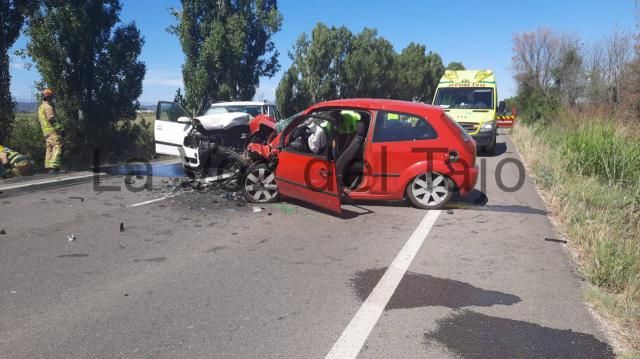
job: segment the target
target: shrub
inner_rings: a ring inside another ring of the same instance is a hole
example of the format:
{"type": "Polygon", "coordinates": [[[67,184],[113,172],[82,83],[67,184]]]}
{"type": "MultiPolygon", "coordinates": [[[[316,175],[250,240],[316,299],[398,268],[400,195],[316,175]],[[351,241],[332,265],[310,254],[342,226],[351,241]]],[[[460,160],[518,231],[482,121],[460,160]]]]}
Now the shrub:
{"type": "Polygon", "coordinates": [[[524,122],[529,124],[536,123],[549,123],[556,117],[559,104],[559,102],[554,94],[545,92],[544,90],[537,88],[526,88],[521,89],[516,99],[517,106],[520,112],[520,117],[524,122]]]}
{"type": "MultiPolygon", "coordinates": [[[[148,121],[141,117],[138,121],[124,121],[115,125],[117,135],[108,153],[100,153],[100,160],[102,164],[119,162],[131,159],[146,160],[151,159],[155,156],[153,134],[148,121]]],[[[7,146],[30,157],[35,163],[35,169],[39,170],[43,168],[46,149],[45,142],[39,122],[35,113],[17,113],[15,122],[11,137],[7,146]]],[[[71,140],[63,137],[63,168],[86,168],[93,163],[93,147],[79,153],[69,153],[71,146],[67,142],[71,140]]]]}
{"type": "Polygon", "coordinates": [[[562,144],[561,152],[568,160],[568,169],[582,175],[589,176],[595,176],[605,181],[610,185],[621,184],[628,187],[636,185],[640,177],[640,142],[620,136],[612,123],[592,123],[575,131],[562,134],[566,137],[562,144]]]}
{"type": "Polygon", "coordinates": [[[17,113],[12,133],[7,146],[19,152],[28,156],[34,160],[36,169],[43,168],[45,152],[45,143],[41,128],[35,113],[17,113]]]}

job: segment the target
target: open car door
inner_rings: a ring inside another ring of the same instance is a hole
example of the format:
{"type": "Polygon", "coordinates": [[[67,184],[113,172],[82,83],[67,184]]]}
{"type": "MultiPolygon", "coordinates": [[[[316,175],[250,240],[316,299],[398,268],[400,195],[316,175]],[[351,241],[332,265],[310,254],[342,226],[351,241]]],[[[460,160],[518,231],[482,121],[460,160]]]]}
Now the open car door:
{"type": "Polygon", "coordinates": [[[305,119],[312,118],[304,115],[302,120],[294,120],[287,128],[282,137],[282,150],[279,155],[276,171],[276,181],[280,194],[306,202],[338,214],[342,213],[340,191],[337,184],[335,162],[328,159],[329,150],[325,149],[322,154],[315,154],[306,147],[306,140],[300,141],[295,134],[302,134],[307,126],[305,119]]]}
{"type": "Polygon", "coordinates": [[[185,137],[191,128],[191,122],[186,111],[182,107],[179,103],[167,101],[159,101],[157,107],[154,128],[155,149],[157,154],[180,156],[180,152],[185,137]]]}

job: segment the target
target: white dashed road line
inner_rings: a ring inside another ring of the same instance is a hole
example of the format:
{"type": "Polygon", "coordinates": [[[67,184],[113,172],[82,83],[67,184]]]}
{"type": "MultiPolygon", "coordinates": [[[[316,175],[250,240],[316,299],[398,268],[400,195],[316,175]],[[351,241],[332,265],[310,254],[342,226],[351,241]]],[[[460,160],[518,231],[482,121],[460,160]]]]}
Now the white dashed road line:
{"type": "Polygon", "coordinates": [[[347,326],[338,340],[327,355],[325,359],[343,359],[356,358],[387,304],[426,238],[441,212],[440,210],[433,210],[428,212],[400,251],[376,286],[347,326]]]}
{"type": "Polygon", "coordinates": [[[165,200],[171,198],[178,196],[176,195],[168,195],[163,197],[134,204],[133,204],[129,206],[130,208],[137,207],[145,205],[154,203],[165,200]]]}

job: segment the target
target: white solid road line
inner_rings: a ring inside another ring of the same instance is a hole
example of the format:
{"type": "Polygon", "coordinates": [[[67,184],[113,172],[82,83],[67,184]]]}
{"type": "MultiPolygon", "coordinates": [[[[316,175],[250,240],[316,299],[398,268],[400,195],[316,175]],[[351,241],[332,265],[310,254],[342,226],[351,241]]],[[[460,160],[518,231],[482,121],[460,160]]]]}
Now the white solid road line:
{"type": "Polygon", "coordinates": [[[65,181],[70,180],[82,179],[87,178],[94,176],[101,176],[101,174],[90,173],[92,174],[88,174],[76,176],[67,176],[53,179],[49,180],[40,181],[25,183],[17,185],[2,187],[0,187],[0,191],[5,191],[33,186],[53,183],[65,181]]]}
{"type": "Polygon", "coordinates": [[[174,195],[168,195],[163,197],[134,204],[133,204],[129,206],[130,208],[137,207],[153,203],[165,200],[171,198],[178,196],[176,195],[178,194],[174,195]]]}
{"type": "Polygon", "coordinates": [[[400,251],[376,286],[347,326],[338,340],[327,355],[325,359],[343,359],[356,358],[369,335],[385,308],[387,304],[426,238],[441,212],[440,210],[431,210],[426,215],[400,251]]]}

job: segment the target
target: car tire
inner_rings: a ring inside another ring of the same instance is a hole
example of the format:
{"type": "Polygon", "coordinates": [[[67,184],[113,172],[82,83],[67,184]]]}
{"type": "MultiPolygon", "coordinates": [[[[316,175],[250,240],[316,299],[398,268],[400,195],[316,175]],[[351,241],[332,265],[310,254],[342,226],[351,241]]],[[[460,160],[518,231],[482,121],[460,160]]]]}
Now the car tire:
{"type": "Polygon", "coordinates": [[[490,156],[494,156],[496,152],[496,139],[494,136],[494,138],[491,145],[489,146],[484,147],[484,151],[485,155],[490,156]]]}
{"type": "Polygon", "coordinates": [[[186,176],[187,177],[192,180],[194,180],[196,176],[194,172],[195,171],[189,170],[191,169],[184,168],[184,172],[186,176]]]}
{"type": "Polygon", "coordinates": [[[241,184],[241,189],[248,202],[255,203],[270,203],[278,201],[279,197],[279,193],[275,179],[275,173],[266,163],[260,163],[249,167],[242,177],[241,184]]]}
{"type": "Polygon", "coordinates": [[[406,190],[406,194],[413,206],[422,209],[439,209],[446,205],[450,200],[453,194],[454,188],[453,181],[448,177],[437,172],[429,172],[417,176],[409,183],[406,190]],[[431,186],[429,183],[428,178],[431,180],[431,186]]]}

